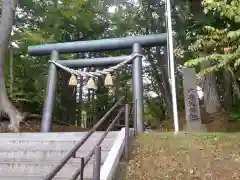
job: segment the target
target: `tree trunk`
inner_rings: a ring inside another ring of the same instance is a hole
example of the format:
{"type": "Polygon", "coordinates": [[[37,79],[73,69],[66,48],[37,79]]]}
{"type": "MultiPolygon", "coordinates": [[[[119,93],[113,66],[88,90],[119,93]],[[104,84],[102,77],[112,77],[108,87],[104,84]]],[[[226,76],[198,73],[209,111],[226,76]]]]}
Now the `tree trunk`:
{"type": "Polygon", "coordinates": [[[159,71],[157,67],[158,65],[155,64],[151,58],[150,51],[148,51],[148,56],[149,62],[152,68],[152,72],[157,84],[158,89],[160,90],[161,94],[160,98],[162,98],[165,104],[166,109],[169,116],[173,115],[172,114],[172,106],[171,99],[169,99],[169,93],[167,91],[166,86],[164,86],[162,74],[162,72],[159,73],[159,71]]]}
{"type": "Polygon", "coordinates": [[[167,69],[168,68],[167,61],[167,55],[166,48],[164,48],[164,55],[161,55],[160,52],[160,47],[156,47],[156,53],[157,65],[160,69],[160,71],[162,78],[161,77],[163,89],[165,93],[164,93],[166,97],[166,104],[169,117],[170,116],[172,116],[172,104],[171,91],[169,81],[169,75],[167,69]]]}
{"type": "Polygon", "coordinates": [[[117,69],[116,73],[116,77],[114,85],[115,85],[115,99],[117,102],[120,98],[120,73],[117,69]]]}
{"type": "Polygon", "coordinates": [[[224,105],[225,109],[226,109],[232,106],[233,102],[233,94],[232,81],[232,77],[231,73],[228,69],[227,66],[224,70],[224,87],[225,91],[224,98],[224,105]]]}
{"type": "Polygon", "coordinates": [[[233,82],[232,86],[233,84],[233,89],[236,96],[237,96],[238,100],[240,100],[240,89],[236,78],[233,71],[229,65],[228,68],[228,69],[231,75],[233,82]]]}
{"type": "Polygon", "coordinates": [[[78,77],[79,85],[77,92],[79,93],[78,97],[79,98],[75,100],[78,102],[77,105],[77,125],[81,127],[82,125],[82,118],[83,102],[83,96],[82,98],[83,94],[83,77],[81,76],[82,77],[78,77]]]}
{"type": "MultiPolygon", "coordinates": [[[[76,96],[76,118],[77,124],[75,125],[82,127],[82,118],[83,102],[83,80],[84,80],[82,76],[81,76],[77,77],[78,84],[77,82],[77,84],[75,98],[76,96]]],[[[76,58],[84,59],[85,57],[84,53],[80,53],[76,55],[76,58]]],[[[80,37],[80,33],[77,33],[76,40],[75,38],[76,42],[80,37]]],[[[82,68],[81,71],[84,71],[84,68],[82,68]]]]}
{"type": "MultiPolygon", "coordinates": [[[[204,76],[203,92],[204,90],[204,102],[205,108],[207,113],[214,113],[218,111],[220,107],[220,104],[219,95],[217,91],[217,88],[216,77],[214,73],[209,73],[204,76]]],[[[191,7],[191,11],[193,14],[193,18],[198,25],[205,25],[207,24],[209,20],[206,15],[203,11],[204,7],[202,5],[202,0],[192,0],[190,1],[191,7]]],[[[211,66],[211,62],[210,61],[206,61],[201,64],[201,69],[203,70],[211,66]]],[[[207,54],[202,54],[205,55],[207,54]]]]}
{"type": "Polygon", "coordinates": [[[13,49],[10,49],[10,60],[9,58],[10,62],[9,68],[10,72],[10,97],[12,97],[13,91],[13,77],[14,79],[13,74],[13,49]]]}
{"type": "MultiPolygon", "coordinates": [[[[214,73],[209,73],[204,76],[204,84],[203,88],[204,94],[204,102],[205,108],[207,113],[214,113],[219,111],[220,105],[219,96],[217,90],[216,77],[214,73]]],[[[204,61],[202,64],[202,69],[205,69],[211,66],[211,62],[209,61],[204,61]]]]}
{"type": "Polygon", "coordinates": [[[3,0],[2,13],[2,15],[0,27],[0,75],[0,107],[1,115],[5,114],[6,113],[10,119],[10,123],[8,127],[11,131],[18,132],[19,130],[20,123],[23,119],[22,115],[11,102],[8,97],[6,90],[4,79],[4,63],[5,57],[9,43],[10,37],[11,37],[12,27],[14,23],[14,16],[17,4],[17,0],[3,0]]]}

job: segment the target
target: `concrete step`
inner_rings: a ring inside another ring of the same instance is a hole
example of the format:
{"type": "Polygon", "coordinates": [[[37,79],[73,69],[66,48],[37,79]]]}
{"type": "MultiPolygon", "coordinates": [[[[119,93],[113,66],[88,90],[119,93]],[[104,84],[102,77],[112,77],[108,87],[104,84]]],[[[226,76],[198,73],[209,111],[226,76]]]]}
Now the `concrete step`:
{"type": "MultiPolygon", "coordinates": [[[[85,136],[87,132],[74,132],[70,133],[0,133],[0,140],[1,144],[0,149],[0,180],[42,180],[52,169],[58,165],[61,160],[74,146],[77,143],[85,136]]],[[[94,132],[90,137],[84,144],[76,153],[76,158],[71,158],[63,168],[59,172],[53,180],[70,180],[72,176],[81,165],[80,161],[80,157],[85,157],[85,160],[92,149],[93,149],[103,134],[105,132],[94,132]]],[[[119,131],[110,132],[109,133],[104,140],[101,145],[102,149],[102,156],[101,160],[103,164],[115,140],[118,135],[119,131]]],[[[93,164],[94,156],[85,168],[84,171],[84,176],[85,180],[89,180],[92,179],[93,169],[93,164]]]]}
{"type": "MultiPolygon", "coordinates": [[[[43,141],[77,141],[82,139],[87,132],[69,132],[65,133],[63,132],[59,133],[56,133],[52,132],[54,133],[1,133],[0,136],[0,142],[5,141],[38,141],[36,142],[43,141]]],[[[109,138],[114,138],[117,136],[118,132],[119,131],[112,131],[107,134],[106,139],[109,138]]],[[[98,138],[105,132],[99,131],[97,131],[92,134],[90,138],[98,138]]]]}
{"type": "MultiPolygon", "coordinates": [[[[51,162],[1,162],[0,165],[0,179],[2,180],[2,177],[9,176],[16,176],[20,177],[29,176],[42,176],[48,174],[55,166],[56,168],[57,163],[51,162]]],[[[56,176],[56,177],[67,178],[71,177],[76,171],[80,166],[80,164],[76,163],[68,163],[60,170],[56,176]]],[[[93,173],[93,164],[88,164],[84,169],[84,177],[87,178],[91,178],[93,173]]]]}
{"type": "MultiPolygon", "coordinates": [[[[6,152],[8,151],[1,152],[0,150],[0,162],[5,161],[59,161],[70,151],[43,151],[28,151],[26,150],[22,151],[16,150],[17,151],[6,152]]],[[[80,157],[87,157],[90,152],[90,150],[86,149],[85,150],[79,151],[76,153],[76,158],[72,158],[68,161],[73,162],[80,162],[80,157]]],[[[101,154],[102,162],[104,161],[107,156],[109,151],[102,151],[101,154]]]]}
{"type": "MultiPolygon", "coordinates": [[[[27,176],[21,177],[23,176],[5,175],[7,176],[0,176],[0,179],[3,180],[43,180],[44,177],[42,176],[27,176]]],[[[56,177],[51,180],[71,180],[71,178],[60,177],[56,177]]],[[[84,180],[92,180],[92,178],[84,178],[84,180]]]]}
{"type": "MultiPolygon", "coordinates": [[[[80,140],[78,141],[47,141],[43,142],[29,141],[16,142],[8,141],[1,141],[1,144],[0,151],[7,151],[26,150],[34,151],[45,150],[50,150],[48,151],[57,150],[61,150],[66,151],[72,149],[80,140]]],[[[93,148],[96,144],[99,141],[100,137],[99,138],[89,139],[84,143],[80,149],[91,148],[93,148]]],[[[103,150],[110,150],[112,145],[114,141],[114,138],[110,139],[104,139],[104,140],[101,145],[103,150]]]]}

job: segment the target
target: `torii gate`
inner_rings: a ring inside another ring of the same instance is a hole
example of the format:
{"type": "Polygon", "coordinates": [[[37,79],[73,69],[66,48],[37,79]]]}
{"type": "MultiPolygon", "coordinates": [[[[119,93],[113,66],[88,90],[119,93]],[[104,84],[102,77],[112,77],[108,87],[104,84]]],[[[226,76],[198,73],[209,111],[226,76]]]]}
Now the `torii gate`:
{"type": "MultiPolygon", "coordinates": [[[[30,55],[38,56],[47,55],[51,54],[51,60],[70,68],[76,68],[93,66],[97,67],[100,66],[106,66],[119,64],[131,56],[106,57],[102,58],[85,59],[71,60],[63,61],[59,60],[59,55],[69,53],[91,52],[104,51],[108,51],[133,48],[132,49],[133,54],[141,54],[141,47],[166,46],[167,44],[168,50],[168,56],[170,63],[171,93],[172,92],[173,109],[174,121],[175,132],[179,131],[177,107],[175,77],[173,48],[172,29],[171,17],[170,4],[169,0],[166,2],[167,22],[167,34],[157,34],[141,36],[132,36],[120,38],[104,39],[100,40],[80,41],[70,42],[51,44],[32,46],[29,47],[28,51],[30,55]]],[[[143,121],[143,90],[142,67],[142,57],[137,57],[132,60],[132,77],[133,99],[134,104],[135,102],[134,115],[134,122],[136,122],[136,128],[137,132],[144,132],[143,121]]],[[[57,72],[57,68],[55,64],[51,63],[49,68],[48,81],[46,95],[43,112],[43,116],[41,130],[43,132],[48,132],[51,130],[53,103],[55,95],[57,78],[56,74],[57,72]]]]}

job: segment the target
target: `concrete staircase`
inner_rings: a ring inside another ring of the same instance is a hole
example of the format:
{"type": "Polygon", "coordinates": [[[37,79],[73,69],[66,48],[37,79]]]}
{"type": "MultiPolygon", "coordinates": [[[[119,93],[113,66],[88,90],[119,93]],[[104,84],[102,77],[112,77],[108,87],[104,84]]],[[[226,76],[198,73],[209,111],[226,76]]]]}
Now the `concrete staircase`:
{"type": "MultiPolygon", "coordinates": [[[[0,134],[0,180],[42,180],[45,175],[50,172],[51,169],[56,166],[59,162],[64,156],[87,132],[75,132],[71,133],[4,133],[0,134]]],[[[70,179],[72,175],[80,166],[80,157],[86,157],[90,151],[95,145],[100,138],[103,132],[95,132],[85,143],[79,150],[76,155],[76,158],[71,158],[68,162],[56,176],[53,180],[66,180],[70,179]]],[[[111,149],[115,139],[118,135],[119,131],[114,132],[109,132],[109,133],[101,145],[102,149],[102,163],[104,162],[108,154],[111,149]]],[[[87,180],[92,178],[93,170],[93,157],[85,168],[84,171],[84,179],[87,180]]]]}

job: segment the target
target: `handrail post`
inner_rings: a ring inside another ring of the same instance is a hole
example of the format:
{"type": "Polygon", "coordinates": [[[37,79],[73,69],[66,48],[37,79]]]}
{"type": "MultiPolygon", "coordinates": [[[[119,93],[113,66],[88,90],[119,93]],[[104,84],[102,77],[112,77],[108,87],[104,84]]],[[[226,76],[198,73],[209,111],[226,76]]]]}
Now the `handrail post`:
{"type": "Polygon", "coordinates": [[[100,176],[101,160],[101,146],[96,146],[95,151],[95,162],[93,168],[93,180],[100,180],[100,176]]]}
{"type": "Polygon", "coordinates": [[[128,161],[129,157],[129,104],[125,104],[125,160],[128,161]]]}
{"type": "Polygon", "coordinates": [[[80,180],[83,180],[84,174],[84,157],[81,157],[81,167],[80,176],[80,180]]]}

